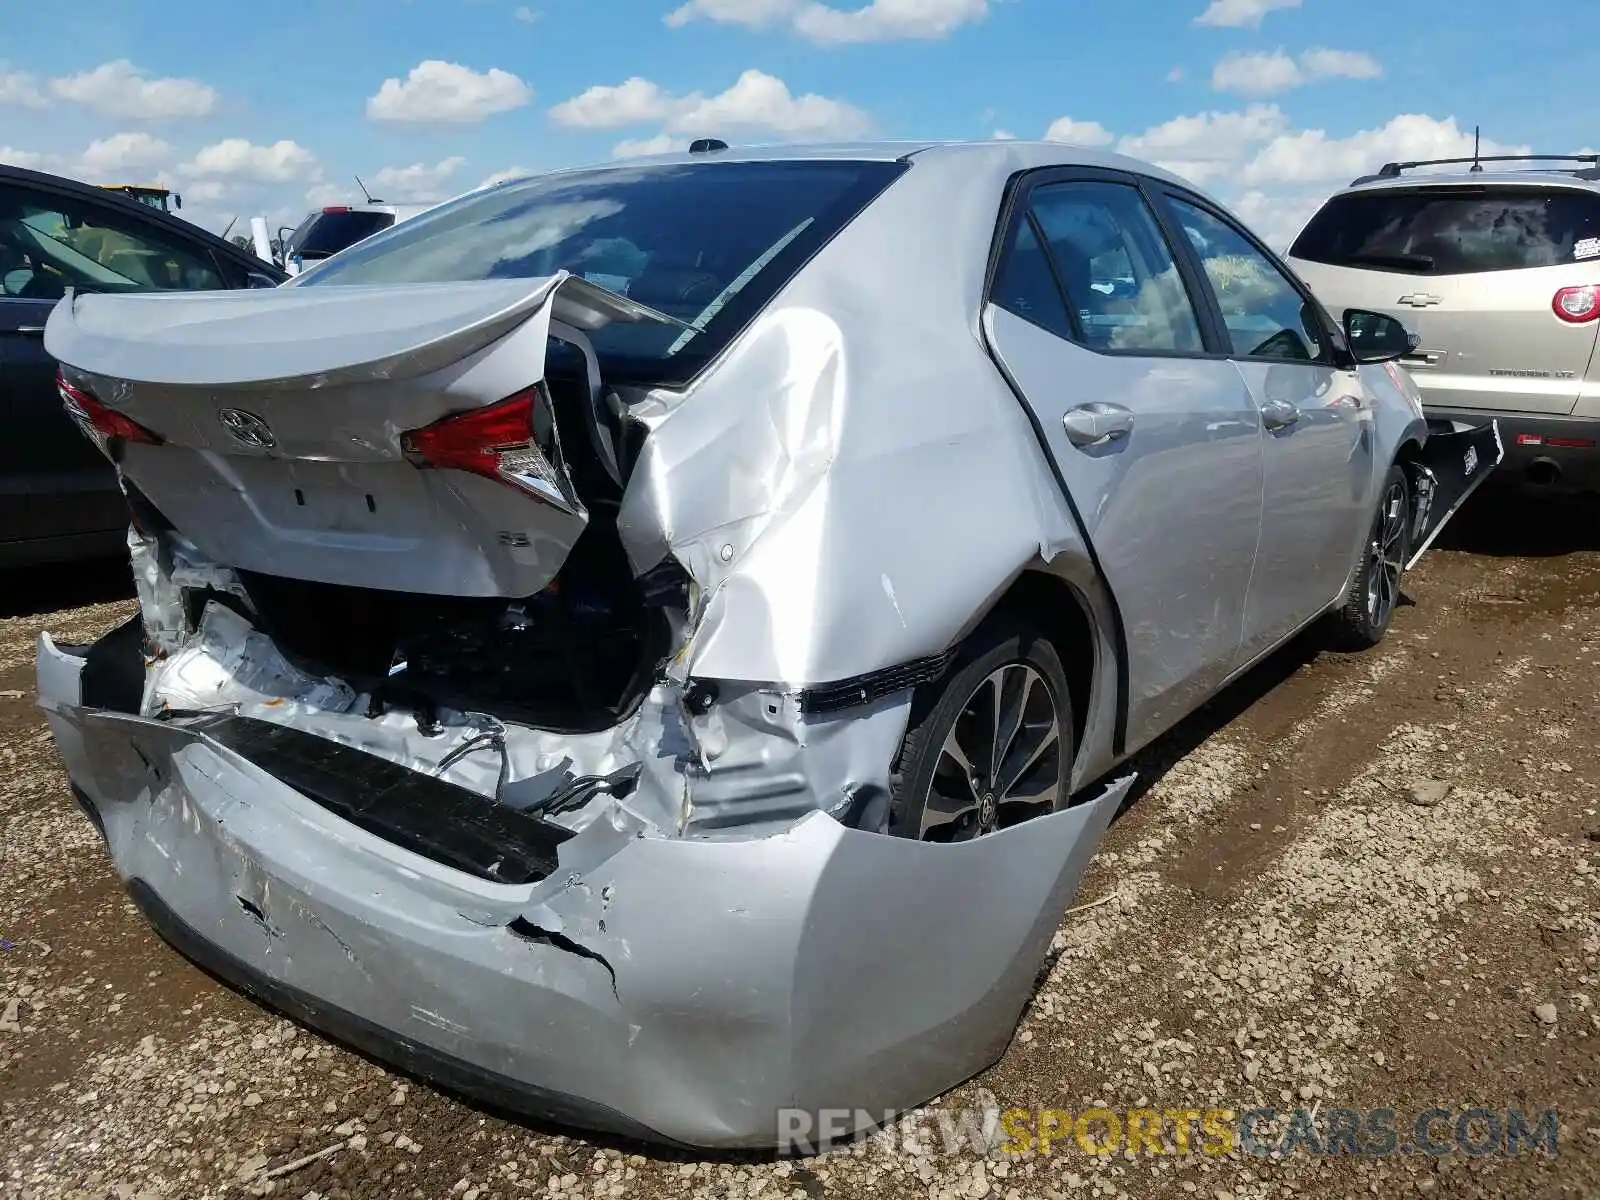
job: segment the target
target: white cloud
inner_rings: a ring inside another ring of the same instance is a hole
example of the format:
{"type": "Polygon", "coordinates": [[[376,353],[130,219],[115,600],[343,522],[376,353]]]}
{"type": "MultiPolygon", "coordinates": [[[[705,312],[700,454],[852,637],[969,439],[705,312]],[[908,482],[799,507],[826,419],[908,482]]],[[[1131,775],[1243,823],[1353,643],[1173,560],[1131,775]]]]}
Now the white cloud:
{"type": "Polygon", "coordinates": [[[33,109],[43,109],[49,106],[42,84],[36,76],[25,73],[0,70],[0,107],[15,107],[33,109]]]}
{"type": "Polygon", "coordinates": [[[1152,162],[1199,183],[1237,167],[1251,151],[1288,129],[1287,117],[1274,105],[1254,105],[1242,111],[1202,113],[1182,116],[1120,140],[1119,152],[1152,162]]]}
{"type": "Polygon", "coordinates": [[[551,109],[550,115],[557,124],[571,128],[590,129],[616,128],[663,120],[678,102],[655,83],[641,77],[632,77],[617,85],[596,85],[551,109]]]}
{"type": "Polygon", "coordinates": [[[1381,65],[1372,57],[1364,52],[1339,50],[1319,47],[1304,52],[1300,57],[1301,67],[1314,79],[1342,78],[1360,80],[1379,78],[1383,73],[1381,65]]]}
{"type": "Polygon", "coordinates": [[[44,169],[48,156],[38,152],[24,150],[8,146],[0,146],[0,164],[10,165],[27,169],[44,169]]]}
{"type": "Polygon", "coordinates": [[[1044,134],[1045,140],[1054,141],[1089,147],[1098,147],[1108,145],[1114,140],[1114,135],[1099,123],[1091,121],[1080,121],[1064,116],[1053,121],[1044,134]]]}
{"type": "Polygon", "coordinates": [[[649,138],[624,140],[614,147],[612,152],[613,158],[628,158],[681,152],[687,150],[690,144],[689,139],[675,137],[667,133],[661,133],[649,138]]]}
{"type": "Polygon", "coordinates": [[[1283,254],[1324,200],[1322,192],[1285,196],[1252,189],[1235,197],[1230,204],[1231,210],[1250,228],[1271,247],[1283,254]]]}
{"type": "Polygon", "coordinates": [[[514,10],[513,16],[516,20],[525,24],[534,24],[540,19],[542,13],[527,6],[523,5],[514,10]]]}
{"type": "MultiPolygon", "coordinates": [[[[1474,142],[1473,133],[1460,129],[1454,118],[1441,120],[1422,114],[1400,114],[1379,127],[1341,138],[1330,137],[1322,128],[1281,133],[1269,140],[1243,165],[1239,177],[1244,185],[1283,184],[1343,183],[1374,170],[1386,161],[1408,161],[1471,155],[1474,142]]],[[[1484,154],[1528,153],[1527,147],[1508,145],[1485,139],[1481,147],[1484,154]]]]}
{"type": "Polygon", "coordinates": [[[807,39],[820,44],[862,43],[902,40],[933,40],[947,36],[962,25],[982,20],[988,13],[988,0],[875,0],[863,8],[843,11],[818,3],[801,4],[794,18],[794,29],[807,39]]]}
{"type": "Polygon", "coordinates": [[[1273,11],[1299,7],[1302,0],[1211,0],[1210,4],[1195,20],[1195,24],[1216,27],[1259,27],[1264,17],[1273,11]]]}
{"type": "Polygon", "coordinates": [[[311,152],[293,141],[285,139],[269,145],[257,145],[243,138],[229,138],[202,148],[183,169],[186,174],[203,177],[237,177],[260,182],[281,183],[316,177],[318,161],[311,152]]]}
{"type": "Polygon", "coordinates": [[[88,71],[51,80],[51,89],[59,97],[82,105],[104,115],[133,120],[159,120],[206,117],[214,111],[218,98],[214,88],[194,80],[179,78],[152,78],[142,75],[129,60],[122,59],[105,63],[88,71]]]}
{"type": "Polygon", "coordinates": [[[464,189],[449,185],[448,181],[467,161],[463,156],[452,156],[432,165],[420,162],[400,167],[384,167],[365,182],[373,195],[388,203],[434,203],[448,198],[464,189]]]}
{"type": "Polygon", "coordinates": [[[352,189],[336,184],[326,183],[317,183],[305,192],[306,201],[312,208],[317,209],[332,206],[349,204],[358,199],[353,193],[352,189]]]}
{"type": "Polygon", "coordinates": [[[572,128],[608,129],[660,122],[667,134],[712,136],[740,132],[761,132],[794,139],[856,136],[867,131],[872,123],[865,113],[846,102],[814,94],[793,95],[782,80],[757,70],[746,70],[730,88],[711,97],[697,92],[676,97],[649,80],[635,77],[615,86],[597,86],[552,108],[550,115],[557,124],[572,128]]]}
{"type": "Polygon", "coordinates": [[[713,135],[728,131],[761,131],[790,138],[845,137],[860,135],[870,129],[871,121],[863,111],[845,102],[811,93],[794,96],[782,80],[754,69],[743,72],[736,83],[725,91],[711,97],[689,96],[667,122],[669,131],[713,135]]]}
{"type": "Polygon", "coordinates": [[[996,128],[991,136],[991,140],[998,140],[1002,141],[1015,140],[1017,135],[1013,132],[1008,130],[996,128]]]}
{"type": "Polygon", "coordinates": [[[1264,96],[1323,81],[1337,78],[1363,80],[1375,79],[1382,75],[1382,68],[1376,60],[1363,52],[1316,48],[1303,52],[1297,60],[1281,49],[1270,52],[1247,52],[1228,54],[1213,67],[1212,85],[1215,90],[1251,96],[1264,96]]]}
{"type": "Polygon", "coordinates": [[[97,175],[162,166],[170,160],[173,149],[168,143],[146,132],[125,132],[112,135],[92,142],[81,155],[81,167],[89,174],[97,175]]]}
{"type": "Polygon", "coordinates": [[[989,0],[874,0],[860,7],[843,9],[813,0],[689,0],[663,18],[670,27],[679,27],[697,19],[740,25],[754,30],[783,26],[817,44],[865,43],[904,40],[930,40],[943,38],[961,26],[982,20],[989,12],[989,0]]]}
{"type": "Polygon", "coordinates": [[[494,67],[481,73],[462,65],[440,60],[426,60],[411,69],[406,79],[387,78],[366,104],[368,118],[389,122],[473,124],[495,114],[519,108],[533,99],[533,89],[516,75],[494,67]]]}
{"type": "Polygon", "coordinates": [[[184,185],[183,194],[186,204],[214,205],[236,194],[238,189],[236,184],[219,180],[202,180],[184,185]]]}

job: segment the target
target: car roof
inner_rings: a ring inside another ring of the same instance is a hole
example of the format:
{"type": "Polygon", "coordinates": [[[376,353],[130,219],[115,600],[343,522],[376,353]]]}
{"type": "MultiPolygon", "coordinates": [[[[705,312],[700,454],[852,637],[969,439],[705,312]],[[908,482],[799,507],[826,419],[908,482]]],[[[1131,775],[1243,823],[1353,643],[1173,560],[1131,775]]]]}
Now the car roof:
{"type": "Polygon", "coordinates": [[[141,203],[113,190],[52,174],[0,163],[0,184],[41,187],[67,193],[89,202],[127,213],[147,222],[166,227],[175,235],[199,241],[217,253],[226,256],[236,265],[271,276],[287,278],[286,273],[217,235],[181,218],[141,203]]]}
{"type": "Polygon", "coordinates": [[[702,153],[680,152],[636,157],[542,173],[552,175],[610,169],[625,170],[630,167],[721,162],[850,161],[910,161],[931,156],[961,156],[970,160],[974,170],[989,170],[1005,174],[1054,166],[1079,166],[1140,173],[1204,194],[1197,185],[1150,163],[1102,149],[1046,140],[987,139],[967,141],[927,140],[885,140],[756,146],[734,146],[702,153]]]}
{"type": "Polygon", "coordinates": [[[1363,179],[1336,193],[1340,196],[1388,191],[1410,191],[1433,188],[1502,186],[1536,188],[1557,188],[1600,193],[1600,182],[1570,171],[1554,170],[1501,170],[1473,172],[1468,171],[1404,174],[1395,177],[1363,179]]]}

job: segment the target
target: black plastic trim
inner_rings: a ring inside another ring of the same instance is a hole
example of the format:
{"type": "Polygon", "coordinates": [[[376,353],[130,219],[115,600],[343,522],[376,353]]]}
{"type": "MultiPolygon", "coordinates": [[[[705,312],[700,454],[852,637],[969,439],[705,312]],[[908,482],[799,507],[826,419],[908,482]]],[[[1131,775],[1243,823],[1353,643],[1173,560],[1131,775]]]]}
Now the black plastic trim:
{"type": "Polygon", "coordinates": [[[836,682],[818,685],[804,689],[799,693],[799,710],[806,714],[832,713],[870,704],[885,697],[935,681],[942,677],[957,652],[952,649],[937,655],[929,656],[836,682]]]}
{"type": "Polygon", "coordinates": [[[185,724],[256,765],[307,798],[366,831],[438,863],[498,884],[523,884],[544,879],[558,869],[557,848],[573,834],[563,827],[498,803],[472,791],[328,739],[288,727],[238,716],[202,717],[185,724]]]}

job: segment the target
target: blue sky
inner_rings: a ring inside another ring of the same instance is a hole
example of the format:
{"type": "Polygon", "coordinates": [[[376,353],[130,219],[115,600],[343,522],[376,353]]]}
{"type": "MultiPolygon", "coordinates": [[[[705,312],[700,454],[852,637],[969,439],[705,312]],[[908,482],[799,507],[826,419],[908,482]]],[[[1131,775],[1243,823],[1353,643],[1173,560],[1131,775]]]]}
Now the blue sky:
{"type": "Polygon", "coordinates": [[[1232,204],[1268,237],[1281,244],[1326,192],[1388,158],[1434,156],[1469,149],[1472,124],[1482,123],[1487,146],[1563,153],[1599,144],[1600,4],[1578,3],[1505,5],[1476,0],[881,0],[295,0],[252,6],[265,20],[254,38],[239,7],[188,0],[74,0],[70,5],[9,5],[0,53],[0,159],[101,181],[157,178],[185,192],[185,216],[213,227],[263,211],[276,223],[295,220],[311,205],[351,199],[355,172],[387,200],[442,199],[500,173],[600,161],[708,133],[747,143],[874,135],[898,138],[1054,137],[1117,148],[1173,167],[1232,204]]]}

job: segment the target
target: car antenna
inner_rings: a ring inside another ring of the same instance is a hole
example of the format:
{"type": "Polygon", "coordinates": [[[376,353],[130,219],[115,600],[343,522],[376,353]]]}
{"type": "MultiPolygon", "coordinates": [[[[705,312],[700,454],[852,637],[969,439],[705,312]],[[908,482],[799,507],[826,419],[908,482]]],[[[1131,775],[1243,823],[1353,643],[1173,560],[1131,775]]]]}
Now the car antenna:
{"type": "Polygon", "coordinates": [[[226,240],[233,227],[237,222],[238,216],[236,215],[228,224],[219,236],[225,240],[226,240]]]}
{"type": "Polygon", "coordinates": [[[367,204],[378,204],[383,202],[373,197],[372,197],[357,174],[355,179],[365,199],[367,204]]]}
{"type": "Polygon", "coordinates": [[[1481,143],[1481,126],[1475,126],[1474,137],[1474,149],[1473,162],[1469,172],[1473,173],[1482,173],[1483,169],[1480,161],[1481,143]]]}

